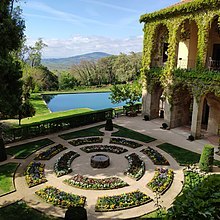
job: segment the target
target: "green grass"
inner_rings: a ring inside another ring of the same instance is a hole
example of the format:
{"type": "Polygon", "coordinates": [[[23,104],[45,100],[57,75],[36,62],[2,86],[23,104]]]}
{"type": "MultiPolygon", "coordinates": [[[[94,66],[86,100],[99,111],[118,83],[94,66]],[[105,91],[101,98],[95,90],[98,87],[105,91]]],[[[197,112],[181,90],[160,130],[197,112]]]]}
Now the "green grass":
{"type": "MultiPolygon", "coordinates": [[[[198,163],[201,155],[197,153],[184,149],[175,145],[173,145],[168,143],[164,143],[162,144],[157,146],[169,154],[174,158],[175,158],[178,163],[182,166],[198,163]]],[[[220,167],[220,161],[216,160],[215,159],[213,164],[219,167],[220,167]]]]}
{"type": "Polygon", "coordinates": [[[6,149],[8,155],[9,154],[15,156],[15,158],[20,159],[24,159],[26,158],[33,153],[42,148],[49,145],[54,143],[53,141],[47,138],[36,141],[32,142],[30,142],[25,144],[17,145],[10,147],[6,149]]]}
{"type": "Polygon", "coordinates": [[[186,165],[198,163],[200,158],[200,154],[184,149],[175,145],[174,145],[167,143],[163,143],[163,144],[156,146],[158,147],[166,152],[172,156],[181,166],[185,166],[186,165]]]}
{"type": "Polygon", "coordinates": [[[26,125],[35,123],[42,122],[52,119],[58,119],[63,117],[70,116],[76,114],[84,113],[89,112],[90,112],[94,111],[88,108],[78,108],[80,109],[76,109],[60,112],[55,112],[42,115],[37,115],[30,118],[28,118],[22,119],[21,123],[22,125],[26,125]]]}
{"type": "MultiPolygon", "coordinates": [[[[15,190],[14,186],[13,177],[18,165],[20,164],[16,163],[6,163],[8,164],[1,165],[0,168],[0,196],[13,191],[15,190]]],[[[1,216],[1,213],[0,215],[1,216]]],[[[0,218],[1,220],[1,217],[0,218]]]]}
{"type": "Polygon", "coordinates": [[[35,109],[36,113],[36,115],[39,115],[46,114],[50,113],[50,110],[48,108],[46,104],[42,98],[41,94],[37,93],[32,93],[30,99],[30,101],[33,105],[35,109]]]}
{"type": "Polygon", "coordinates": [[[47,91],[41,93],[43,94],[48,94],[52,95],[55,94],[59,94],[76,93],[93,92],[110,92],[110,90],[112,86],[111,85],[107,85],[105,86],[99,87],[95,86],[85,87],[78,87],[75,89],[68,90],[56,91],[47,91]]]}
{"type": "Polygon", "coordinates": [[[64,139],[65,140],[67,140],[81,137],[98,136],[103,136],[104,134],[98,130],[103,127],[104,127],[104,125],[101,125],[93,127],[90,128],[77,131],[64,134],[58,136],[64,139]]]}
{"type": "Polygon", "coordinates": [[[148,219],[161,220],[165,218],[167,213],[166,211],[162,209],[161,212],[162,213],[158,215],[158,211],[156,210],[154,211],[139,217],[135,218],[128,219],[131,220],[135,220],[148,219]],[[157,217],[160,216],[162,217],[157,217]]]}
{"type": "Polygon", "coordinates": [[[22,201],[19,201],[5,207],[0,208],[0,220],[57,220],[62,218],[51,217],[53,216],[48,216],[28,206],[27,205],[26,203],[22,201]]]}
{"type": "Polygon", "coordinates": [[[129,138],[132,139],[140,141],[147,143],[151,142],[156,140],[156,139],[146,135],[144,135],[138,132],[122,127],[123,126],[114,125],[115,128],[119,129],[119,131],[112,134],[112,136],[121,137],[129,138]]]}

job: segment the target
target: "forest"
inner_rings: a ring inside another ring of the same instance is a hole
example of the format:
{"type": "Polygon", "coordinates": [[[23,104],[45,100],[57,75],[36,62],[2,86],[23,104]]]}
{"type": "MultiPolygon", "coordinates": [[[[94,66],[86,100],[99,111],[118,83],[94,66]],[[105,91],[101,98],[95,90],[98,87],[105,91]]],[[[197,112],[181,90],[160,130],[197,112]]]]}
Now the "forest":
{"type": "Polygon", "coordinates": [[[80,87],[94,86],[101,87],[104,85],[123,84],[130,82],[138,78],[140,74],[141,64],[141,59],[142,53],[137,53],[131,52],[127,54],[122,53],[118,55],[114,55],[102,58],[96,61],[90,60],[83,60],[77,64],[73,64],[70,70],[60,70],[50,71],[47,67],[42,65],[41,61],[42,57],[42,49],[48,45],[44,44],[42,39],[39,39],[34,46],[23,46],[20,52],[20,58],[22,62],[22,66],[23,74],[22,78],[24,89],[29,92],[50,91],[58,90],[62,91],[69,90],[73,90],[80,87]]]}

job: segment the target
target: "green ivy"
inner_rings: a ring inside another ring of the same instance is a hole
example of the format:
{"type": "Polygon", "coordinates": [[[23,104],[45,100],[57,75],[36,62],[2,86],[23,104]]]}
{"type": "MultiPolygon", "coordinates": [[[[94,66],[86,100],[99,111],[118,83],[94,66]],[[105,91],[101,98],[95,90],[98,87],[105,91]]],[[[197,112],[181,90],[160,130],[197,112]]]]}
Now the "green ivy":
{"type": "Polygon", "coordinates": [[[220,2],[216,0],[195,0],[191,2],[182,4],[180,4],[153,13],[142,15],[139,22],[145,22],[144,31],[144,42],[142,68],[142,81],[144,90],[151,90],[156,83],[160,83],[161,85],[166,91],[168,98],[172,96],[173,90],[178,84],[183,84],[191,88],[194,95],[198,97],[209,92],[213,92],[218,96],[220,96],[219,73],[212,71],[205,70],[205,66],[207,50],[208,49],[207,45],[211,24],[215,17],[220,15],[220,2]],[[185,21],[194,22],[198,28],[198,35],[196,64],[196,68],[193,70],[182,70],[176,69],[176,50],[178,43],[179,34],[185,21]],[[154,55],[153,52],[158,45],[157,33],[161,30],[161,26],[167,28],[168,32],[168,59],[164,68],[155,69],[151,67],[151,62],[154,55]]]}

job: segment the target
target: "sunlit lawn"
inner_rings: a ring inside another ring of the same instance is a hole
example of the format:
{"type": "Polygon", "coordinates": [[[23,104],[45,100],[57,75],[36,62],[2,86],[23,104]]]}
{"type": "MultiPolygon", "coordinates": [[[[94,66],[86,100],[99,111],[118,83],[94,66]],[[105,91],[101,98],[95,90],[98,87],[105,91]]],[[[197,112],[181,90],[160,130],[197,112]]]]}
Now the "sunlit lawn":
{"type": "MultiPolygon", "coordinates": [[[[167,143],[163,143],[163,144],[156,146],[158,147],[166,152],[172,156],[180,165],[184,166],[192,164],[195,164],[199,162],[200,158],[200,154],[184,149],[178,146],[167,143]]],[[[214,160],[214,165],[220,166],[220,161],[214,160]]]]}
{"type": "MultiPolygon", "coordinates": [[[[18,165],[18,163],[6,163],[8,164],[1,165],[0,168],[0,196],[4,194],[8,193],[15,190],[14,186],[13,177],[18,165]]],[[[0,220],[1,218],[1,213],[0,215],[0,220]]]]}
{"type": "Polygon", "coordinates": [[[104,134],[104,133],[99,131],[100,128],[104,127],[104,125],[100,125],[98,126],[92,127],[90,128],[77,131],[64,134],[59,136],[60,137],[66,140],[82,137],[95,136],[103,136],[104,134]]]}
{"type": "Polygon", "coordinates": [[[132,139],[140,141],[147,143],[151,142],[156,140],[156,139],[146,135],[140,133],[123,127],[122,126],[114,125],[115,129],[116,128],[120,130],[112,134],[112,136],[121,137],[129,138],[132,139]]]}
{"type": "Polygon", "coordinates": [[[15,158],[21,159],[25,159],[26,158],[33,153],[42,148],[49,145],[54,143],[53,141],[47,138],[36,141],[32,142],[30,142],[25,144],[17,145],[10,147],[6,149],[8,155],[9,154],[15,156],[15,158]]]}

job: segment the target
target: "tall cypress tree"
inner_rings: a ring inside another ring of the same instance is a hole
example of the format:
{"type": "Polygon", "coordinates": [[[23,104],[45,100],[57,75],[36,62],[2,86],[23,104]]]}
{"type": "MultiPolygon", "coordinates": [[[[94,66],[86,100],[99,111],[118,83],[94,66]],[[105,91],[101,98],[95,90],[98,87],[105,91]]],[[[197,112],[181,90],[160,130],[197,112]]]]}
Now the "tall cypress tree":
{"type": "MultiPolygon", "coordinates": [[[[25,27],[24,22],[21,17],[21,12],[18,8],[14,9],[14,0],[1,0],[0,3],[0,119],[8,117],[12,117],[18,114],[19,106],[21,105],[22,85],[21,79],[22,73],[20,62],[15,58],[14,53],[21,45],[22,40],[24,36],[24,29],[25,27]]],[[[4,147],[4,143],[0,133],[0,161],[3,161],[7,159],[7,156],[4,147]]]]}

